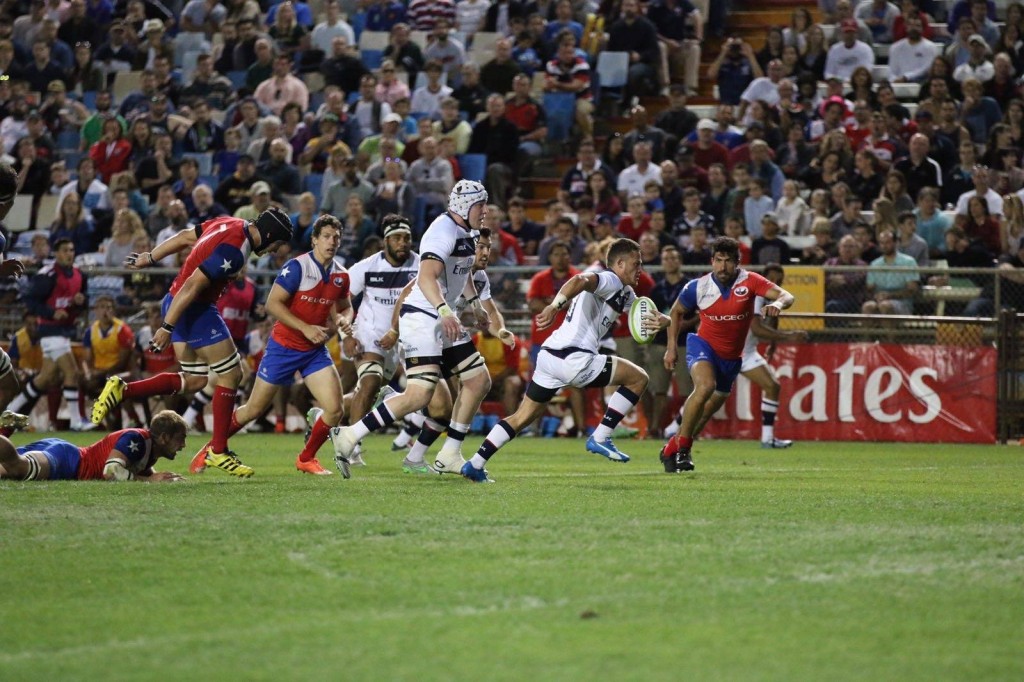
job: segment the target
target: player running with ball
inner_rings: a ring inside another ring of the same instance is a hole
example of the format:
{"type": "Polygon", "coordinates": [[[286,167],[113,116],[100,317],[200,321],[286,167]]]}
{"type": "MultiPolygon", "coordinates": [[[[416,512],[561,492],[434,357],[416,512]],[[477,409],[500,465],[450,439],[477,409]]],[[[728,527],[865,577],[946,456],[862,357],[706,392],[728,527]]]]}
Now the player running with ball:
{"type": "MultiPolygon", "coordinates": [[[[551,325],[559,311],[568,306],[564,321],[544,343],[539,353],[535,372],[520,406],[514,414],[500,421],[489,433],[477,452],[462,470],[463,475],[477,483],[489,480],[483,466],[493,455],[543,412],[548,402],[565,387],[594,388],[617,385],[618,389],[610,398],[601,423],[587,441],[585,449],[614,461],[628,462],[630,457],[616,448],[611,437],[612,432],[626,414],[636,405],[648,385],[648,375],[642,368],[622,358],[600,354],[598,350],[601,340],[623,312],[628,311],[636,296],[632,287],[636,285],[642,268],[639,245],[630,239],[618,239],[610,245],[605,260],[609,269],[599,272],[586,272],[570,277],[550,303],[536,317],[538,328],[543,329],[551,325]]],[[[669,327],[669,317],[655,312],[646,320],[648,329],[669,327]]]]}
{"type": "Polygon", "coordinates": [[[260,256],[291,240],[292,228],[287,213],[273,206],[251,221],[230,217],[215,218],[192,229],[183,230],[160,244],[151,252],[129,255],[125,265],[133,270],[152,266],[164,258],[189,248],[190,253],[162,303],[164,322],[154,335],[150,345],[157,351],[172,343],[183,372],[162,374],[129,383],[116,376],[110,378],[93,407],[92,422],[96,425],[125,398],[134,399],[201,390],[206,384],[210,369],[217,375],[217,384],[212,402],[213,434],[210,447],[205,448],[205,463],[235,476],[248,477],[253,475],[253,468],[243,465],[227,445],[236,392],[242,376],[239,356],[226,325],[215,305],[223,291],[242,269],[251,251],[260,256]]]}
{"type": "Polygon", "coordinates": [[[741,369],[744,346],[755,312],[755,300],[760,297],[772,302],[760,309],[764,318],[776,317],[794,303],[794,296],[761,275],[739,268],[739,244],[731,238],[721,237],[712,244],[712,272],[687,283],[671,309],[667,351],[664,360],[667,370],[673,370],[678,358],[677,337],[681,319],[691,312],[700,311],[700,325],[697,332],[686,336],[686,361],[695,387],[683,407],[683,419],[678,433],[668,440],[661,453],[661,460],[667,473],[694,470],[691,452],[693,439],[699,432],[699,427],[724,404],[741,369]]]}

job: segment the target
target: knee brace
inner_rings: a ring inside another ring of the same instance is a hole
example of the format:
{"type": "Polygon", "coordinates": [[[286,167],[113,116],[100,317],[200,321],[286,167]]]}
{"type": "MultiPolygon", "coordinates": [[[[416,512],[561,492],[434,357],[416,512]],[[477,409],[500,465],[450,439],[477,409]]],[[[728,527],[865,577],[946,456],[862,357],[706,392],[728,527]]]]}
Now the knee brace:
{"type": "Polygon", "coordinates": [[[407,372],[407,384],[409,387],[416,386],[431,392],[434,390],[441,378],[441,374],[437,370],[431,369],[427,369],[413,368],[407,372]]]}
{"type": "Polygon", "coordinates": [[[384,368],[381,362],[375,360],[371,360],[360,365],[357,369],[357,384],[361,382],[364,376],[377,376],[383,384],[384,372],[384,368]]]}
{"type": "Polygon", "coordinates": [[[240,365],[241,361],[240,357],[236,351],[231,354],[226,358],[219,361],[215,362],[210,365],[210,370],[219,375],[225,374],[231,371],[240,365]]]}
{"type": "Polygon", "coordinates": [[[0,350],[0,378],[2,378],[13,371],[12,363],[7,353],[0,350]]]}
{"type": "Polygon", "coordinates": [[[184,374],[191,376],[198,376],[207,377],[210,372],[210,368],[206,363],[199,361],[195,362],[181,362],[180,365],[184,374]]]}
{"type": "Polygon", "coordinates": [[[40,473],[40,463],[30,454],[26,456],[28,462],[29,470],[25,477],[21,480],[28,481],[32,481],[37,479],[40,473]]]}
{"type": "Polygon", "coordinates": [[[486,363],[478,351],[474,353],[457,364],[451,371],[451,375],[457,377],[463,381],[470,379],[482,373],[487,373],[486,363]]]}

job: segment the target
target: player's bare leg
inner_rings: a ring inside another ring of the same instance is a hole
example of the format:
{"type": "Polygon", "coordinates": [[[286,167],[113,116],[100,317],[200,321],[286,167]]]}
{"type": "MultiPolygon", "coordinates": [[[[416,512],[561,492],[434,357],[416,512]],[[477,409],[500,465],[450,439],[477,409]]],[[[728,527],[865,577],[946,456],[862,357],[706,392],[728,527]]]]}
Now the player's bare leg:
{"type": "MultiPolygon", "coordinates": [[[[199,454],[203,454],[203,465],[214,466],[234,476],[249,477],[254,473],[251,467],[242,464],[236,455],[228,449],[228,439],[231,433],[237,388],[242,378],[241,361],[232,341],[226,339],[217,343],[191,351],[216,375],[213,399],[211,403],[213,420],[212,436],[210,442],[193,460],[190,470],[195,467],[199,454]]],[[[205,383],[206,376],[196,378],[197,384],[200,379],[205,383]]],[[[175,342],[175,349],[177,354],[179,344],[175,342]]]]}
{"type": "Polygon", "coordinates": [[[547,401],[542,402],[532,399],[529,395],[525,395],[514,413],[498,422],[490,431],[476,453],[464,467],[463,475],[476,482],[490,482],[485,466],[488,460],[502,447],[515,437],[525,428],[541,416],[547,410],[547,401]]]}
{"type": "Polygon", "coordinates": [[[78,363],[73,353],[65,353],[56,359],[56,363],[63,376],[63,397],[67,405],[71,430],[78,431],[86,431],[93,430],[97,426],[89,422],[83,421],[80,411],[80,392],[79,388],[80,374],[78,363]]]}
{"type": "Polygon", "coordinates": [[[357,370],[357,381],[355,390],[353,394],[350,414],[357,415],[364,415],[369,411],[383,384],[384,372],[384,357],[373,353],[363,353],[359,360],[357,370]]]}
{"type": "Polygon", "coordinates": [[[425,413],[420,431],[415,441],[403,461],[403,472],[417,474],[433,474],[438,472],[425,463],[425,454],[447,428],[452,416],[453,406],[452,395],[448,383],[440,382],[437,386],[430,402],[425,409],[425,413]]]}
{"type": "MultiPolygon", "coordinates": [[[[329,475],[333,473],[322,467],[316,457],[317,452],[327,439],[331,428],[339,425],[342,415],[342,387],[341,380],[333,364],[305,377],[305,384],[319,404],[321,409],[311,426],[309,436],[302,451],[296,461],[296,468],[300,471],[317,475],[329,475]]],[[[347,478],[351,475],[346,468],[342,468],[343,477],[347,478]]]]}
{"type": "Polygon", "coordinates": [[[792,446],[792,441],[774,438],[774,424],[778,410],[781,387],[770,366],[762,365],[742,374],[760,387],[762,393],[761,406],[762,426],[761,439],[761,447],[768,449],[773,448],[777,449],[786,448],[792,446]]]}
{"type": "Polygon", "coordinates": [[[630,361],[613,355],[608,361],[612,363],[611,376],[607,386],[618,386],[617,390],[608,397],[606,410],[600,423],[586,443],[586,450],[605,457],[613,461],[628,462],[631,458],[615,446],[612,440],[612,433],[627,413],[635,407],[645,392],[649,381],[648,373],[630,361]]]}
{"type": "Polygon", "coordinates": [[[461,385],[452,408],[452,414],[445,442],[435,459],[434,466],[439,472],[460,473],[466,465],[461,450],[462,443],[469,430],[472,419],[477,413],[482,402],[491,389],[491,380],[483,360],[474,347],[472,355],[454,368],[461,385]]]}
{"type": "Polygon", "coordinates": [[[18,454],[13,444],[6,438],[0,437],[0,479],[21,480],[48,480],[50,473],[49,461],[42,452],[30,452],[23,455],[18,454]]]}

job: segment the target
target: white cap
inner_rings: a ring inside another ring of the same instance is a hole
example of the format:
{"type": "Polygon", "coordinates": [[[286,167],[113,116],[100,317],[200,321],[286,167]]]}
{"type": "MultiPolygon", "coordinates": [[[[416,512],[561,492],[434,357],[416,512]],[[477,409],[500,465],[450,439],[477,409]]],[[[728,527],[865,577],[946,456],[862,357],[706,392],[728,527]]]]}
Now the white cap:
{"type": "Polygon", "coordinates": [[[468,180],[461,180],[453,188],[450,195],[448,208],[450,212],[461,217],[465,220],[468,220],[471,208],[478,203],[486,203],[488,199],[488,194],[481,183],[468,180]]]}

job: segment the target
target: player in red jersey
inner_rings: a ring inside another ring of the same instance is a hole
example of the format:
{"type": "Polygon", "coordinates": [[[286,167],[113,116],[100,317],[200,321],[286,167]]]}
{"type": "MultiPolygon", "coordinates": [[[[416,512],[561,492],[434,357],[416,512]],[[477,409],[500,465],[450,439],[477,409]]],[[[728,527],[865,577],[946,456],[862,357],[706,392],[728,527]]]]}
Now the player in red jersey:
{"type": "Polygon", "coordinates": [[[704,414],[713,415],[726,400],[740,371],[745,341],[753,319],[755,300],[759,295],[772,302],[761,309],[763,317],[775,317],[794,303],[794,296],[761,275],[739,268],[739,243],[730,238],[722,236],[712,244],[712,272],[686,284],[670,311],[668,345],[664,360],[667,370],[673,370],[677,360],[677,335],[682,318],[692,312],[700,312],[700,325],[697,332],[686,336],[686,361],[695,387],[684,405],[682,423],[678,433],[670,439],[661,452],[661,459],[666,471],[671,473],[694,470],[691,453],[692,443],[704,414]]]}
{"type": "Polygon", "coordinates": [[[90,480],[168,482],[185,480],[180,476],[170,472],[155,472],[153,466],[162,457],[173,460],[178,452],[184,448],[187,429],[184,420],[173,411],[163,410],[154,416],[149,429],[126,429],[113,432],[94,444],[81,447],[56,438],[45,439],[17,448],[7,438],[14,428],[23,428],[29,422],[26,416],[4,413],[4,426],[0,431],[0,479],[25,480],[90,480]]]}
{"type": "MultiPolygon", "coordinates": [[[[333,472],[322,467],[315,455],[327,438],[330,428],[338,424],[342,415],[342,390],[340,378],[326,347],[326,340],[339,329],[345,334],[351,334],[353,311],[349,294],[350,282],[349,274],[335,255],[341,243],[343,224],[334,216],[322,215],[314,224],[312,231],[312,250],[288,261],[281,270],[267,298],[266,310],[276,320],[258,369],[252,391],[246,403],[235,410],[230,423],[230,435],[267,411],[280,387],[292,385],[296,371],[302,375],[306,385],[322,409],[312,427],[305,446],[295,462],[299,471],[317,475],[329,475],[333,472]]],[[[205,448],[194,457],[190,470],[194,472],[201,470],[205,456],[205,448]]]]}
{"type": "Polygon", "coordinates": [[[163,258],[192,247],[183,267],[174,280],[162,306],[164,321],[150,343],[158,351],[172,342],[183,373],[164,373],[128,384],[118,377],[110,378],[93,407],[92,422],[99,424],[108,412],[125,398],[135,399],[201,390],[207,383],[210,369],[218,376],[213,401],[213,434],[204,462],[235,476],[250,477],[253,469],[245,465],[227,447],[235,396],[242,374],[239,356],[226,325],[214,303],[241,270],[251,250],[259,255],[273,250],[291,239],[292,226],[286,213],[272,206],[252,221],[228,217],[212,219],[193,229],[186,229],[157,246],[152,252],[130,255],[124,264],[132,270],[152,266],[163,258]]]}

